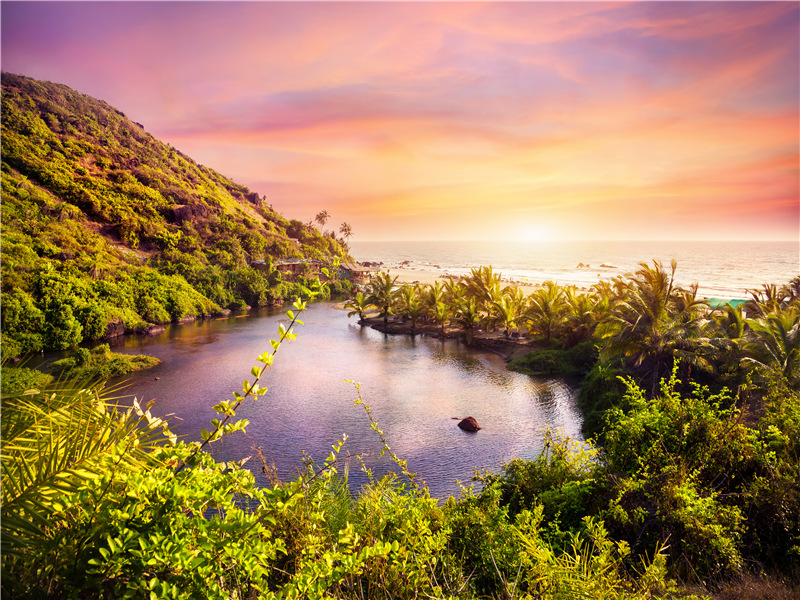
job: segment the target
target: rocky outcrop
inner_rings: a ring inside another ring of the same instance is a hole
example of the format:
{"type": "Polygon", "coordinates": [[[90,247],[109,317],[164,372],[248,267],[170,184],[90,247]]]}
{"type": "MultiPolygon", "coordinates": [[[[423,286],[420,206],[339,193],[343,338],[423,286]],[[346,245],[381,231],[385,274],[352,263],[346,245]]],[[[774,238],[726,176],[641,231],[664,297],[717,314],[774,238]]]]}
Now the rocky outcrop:
{"type": "Polygon", "coordinates": [[[177,224],[181,224],[186,221],[190,221],[199,218],[208,216],[211,212],[208,207],[201,203],[194,204],[188,204],[175,206],[171,210],[171,214],[167,216],[170,221],[177,224]]]}
{"type": "Polygon", "coordinates": [[[468,416],[460,421],[457,426],[464,431],[469,432],[476,432],[481,429],[481,428],[477,422],[472,416],[468,416]]]}
{"type": "Polygon", "coordinates": [[[113,319],[108,323],[103,335],[103,339],[110,339],[114,338],[119,337],[125,334],[125,326],[121,319],[113,319]]]}

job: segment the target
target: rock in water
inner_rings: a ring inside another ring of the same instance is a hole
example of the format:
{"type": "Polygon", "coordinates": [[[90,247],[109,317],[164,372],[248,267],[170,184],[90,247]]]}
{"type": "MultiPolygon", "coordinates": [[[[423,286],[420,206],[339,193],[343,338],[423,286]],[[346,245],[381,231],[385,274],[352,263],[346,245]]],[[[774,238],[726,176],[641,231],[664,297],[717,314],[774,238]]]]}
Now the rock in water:
{"type": "Polygon", "coordinates": [[[476,432],[481,429],[477,422],[473,417],[470,416],[465,418],[458,423],[458,427],[465,431],[470,432],[476,432]]]}

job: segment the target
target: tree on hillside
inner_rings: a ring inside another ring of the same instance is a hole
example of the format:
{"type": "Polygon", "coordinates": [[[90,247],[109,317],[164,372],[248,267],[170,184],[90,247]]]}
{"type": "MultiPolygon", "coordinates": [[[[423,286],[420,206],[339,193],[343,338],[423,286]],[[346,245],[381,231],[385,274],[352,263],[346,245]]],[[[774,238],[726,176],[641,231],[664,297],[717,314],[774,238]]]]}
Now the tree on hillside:
{"type": "Polygon", "coordinates": [[[351,226],[345,221],[340,227],[339,231],[345,240],[346,243],[353,234],[351,226]]]}
{"type": "Polygon", "coordinates": [[[317,213],[315,217],[315,221],[320,224],[320,229],[322,229],[327,221],[330,219],[330,215],[327,210],[323,210],[317,213]]]}

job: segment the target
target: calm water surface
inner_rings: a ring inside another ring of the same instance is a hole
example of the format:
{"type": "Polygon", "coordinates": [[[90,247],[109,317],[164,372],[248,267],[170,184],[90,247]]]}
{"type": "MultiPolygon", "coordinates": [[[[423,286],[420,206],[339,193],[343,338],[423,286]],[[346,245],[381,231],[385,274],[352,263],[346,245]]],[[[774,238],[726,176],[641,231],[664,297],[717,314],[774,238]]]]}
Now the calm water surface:
{"type": "MultiPolygon", "coordinates": [[[[378,475],[391,467],[386,458],[377,458],[381,447],[363,409],[352,404],[357,392],[345,379],[361,382],[362,395],[394,451],[429,484],[432,495],[440,498],[459,493],[457,479],[468,485],[474,469],[498,470],[501,464],[515,458],[535,458],[541,447],[544,429],[549,426],[579,440],[581,419],[575,403],[575,390],[559,380],[534,378],[507,371],[502,357],[467,349],[453,340],[443,341],[419,336],[390,336],[359,326],[329,302],[310,305],[295,341],[282,345],[265,380],[270,392],[256,403],[248,401],[238,413],[251,421],[246,434],[237,433],[215,444],[215,457],[231,461],[255,454],[251,447],[260,445],[269,462],[273,460],[281,477],[291,477],[302,464],[304,452],[319,461],[329,454],[331,445],[347,433],[346,452],[369,454],[366,462],[378,475]],[[452,417],[474,416],[485,429],[471,435],[460,431],[452,417]]],[[[163,360],[159,367],[133,375],[128,392],[145,401],[155,400],[153,411],[159,415],[175,414],[176,432],[195,440],[215,415],[211,406],[239,391],[258,355],[269,348],[284,314],[263,312],[257,315],[172,326],[162,336],[125,338],[114,351],[151,354],[163,360]]],[[[355,487],[367,481],[355,459],[351,464],[351,482],[355,487]]],[[[255,457],[248,465],[259,477],[263,477],[255,457]]]]}

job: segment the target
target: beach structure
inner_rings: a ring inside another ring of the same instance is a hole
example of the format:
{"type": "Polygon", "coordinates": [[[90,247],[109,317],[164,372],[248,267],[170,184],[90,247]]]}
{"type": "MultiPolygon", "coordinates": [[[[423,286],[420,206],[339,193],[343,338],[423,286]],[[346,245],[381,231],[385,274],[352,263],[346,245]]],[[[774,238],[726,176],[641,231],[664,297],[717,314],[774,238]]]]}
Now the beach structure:
{"type": "Polygon", "coordinates": [[[357,285],[367,285],[375,272],[379,272],[379,268],[375,267],[368,267],[358,263],[341,263],[340,267],[341,275],[353,283],[357,285]]]}
{"type": "Polygon", "coordinates": [[[311,259],[305,259],[293,258],[280,260],[275,266],[284,276],[288,275],[294,277],[301,275],[316,276],[320,275],[320,265],[319,261],[311,259]]]}
{"type": "Polygon", "coordinates": [[[730,305],[733,309],[740,305],[744,304],[748,301],[747,299],[725,298],[719,298],[709,297],[704,299],[711,308],[720,308],[726,305],[730,305]]]}

